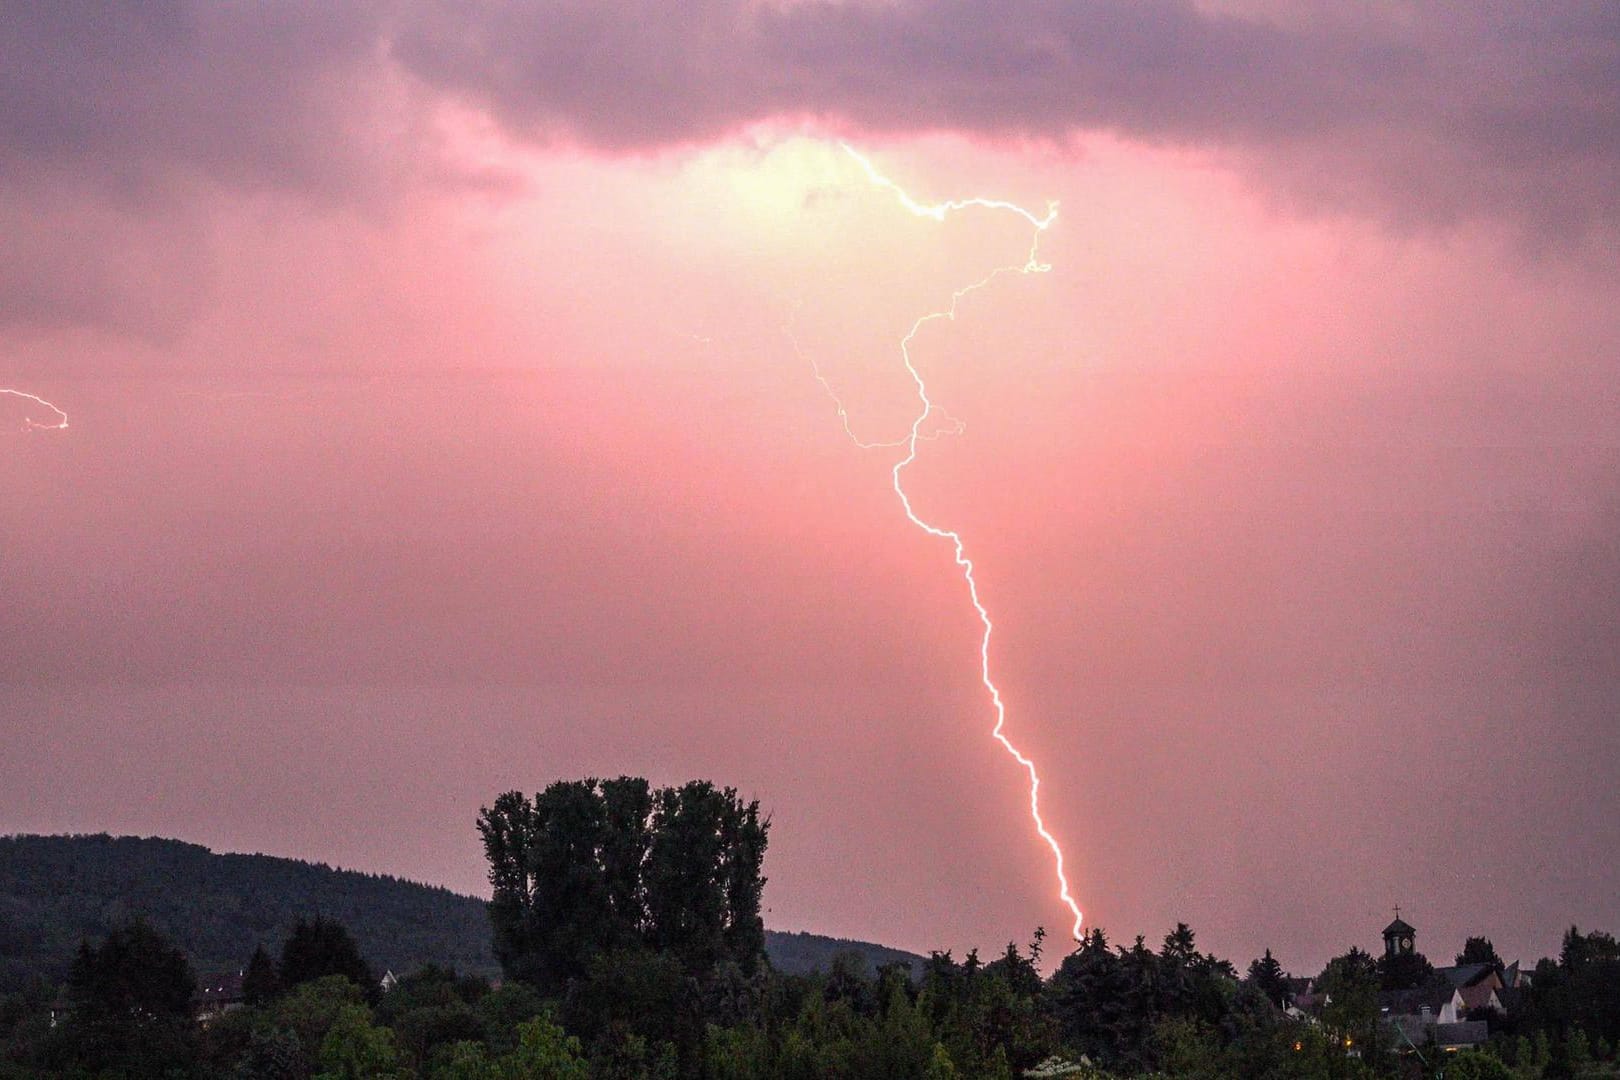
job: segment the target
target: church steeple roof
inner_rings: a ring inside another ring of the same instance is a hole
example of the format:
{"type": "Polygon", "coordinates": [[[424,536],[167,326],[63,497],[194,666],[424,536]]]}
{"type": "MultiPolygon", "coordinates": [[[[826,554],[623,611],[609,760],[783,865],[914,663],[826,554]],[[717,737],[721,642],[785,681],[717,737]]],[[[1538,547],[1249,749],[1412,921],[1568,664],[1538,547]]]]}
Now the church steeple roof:
{"type": "Polygon", "coordinates": [[[1384,929],[1383,935],[1387,937],[1395,937],[1415,935],[1415,928],[1406,923],[1397,916],[1394,921],[1384,929]]]}

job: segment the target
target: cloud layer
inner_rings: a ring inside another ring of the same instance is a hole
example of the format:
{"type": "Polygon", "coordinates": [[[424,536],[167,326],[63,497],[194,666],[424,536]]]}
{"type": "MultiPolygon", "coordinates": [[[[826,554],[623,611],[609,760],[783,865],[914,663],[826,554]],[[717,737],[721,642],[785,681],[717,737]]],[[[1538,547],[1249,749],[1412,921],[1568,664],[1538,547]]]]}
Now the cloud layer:
{"type": "Polygon", "coordinates": [[[488,114],[516,139],[629,153],[695,146],[773,120],[871,137],[953,132],[990,140],[1045,141],[1062,153],[1078,135],[1103,130],[1129,140],[1201,148],[1258,179],[1275,198],[1317,210],[1350,210],[1405,227],[1447,226],[1467,218],[1498,218],[1545,247],[1612,235],[1620,213],[1620,13],[1602,0],[1539,4],[1392,4],[1353,14],[1331,4],[1225,13],[1182,0],[842,3],[509,2],[232,5],[173,0],[150,4],[12,4],[0,17],[0,233],[14,257],[0,279],[0,323],[29,326],[95,325],[158,339],[177,330],[190,307],[147,302],[144,277],[170,271],[200,282],[216,271],[207,234],[219,194],[286,197],[377,213],[401,190],[474,178],[447,149],[442,121],[447,104],[488,114]],[[100,255],[141,248],[133,266],[100,255]]]}
{"type": "Polygon", "coordinates": [[[1137,139],[1322,158],[1320,170],[1398,201],[1416,196],[1436,210],[1507,209],[1534,191],[1545,214],[1573,222],[1613,215],[1620,188],[1620,12],[1602,0],[1549,3],[1392,4],[1353,14],[1332,3],[1228,15],[1181,0],[1049,0],[767,4],[720,0],[673,6],[654,1],[296,4],[244,8],[176,0],[150,5],[8,5],[0,48],[0,168],[11,183],[57,168],[133,199],[182,170],[243,187],[286,186],[330,194],[395,165],[423,134],[415,113],[449,93],[489,110],[518,133],[625,150],[709,140],[756,121],[806,117],[888,133],[972,132],[991,138],[1049,138],[1100,129],[1137,139]]]}

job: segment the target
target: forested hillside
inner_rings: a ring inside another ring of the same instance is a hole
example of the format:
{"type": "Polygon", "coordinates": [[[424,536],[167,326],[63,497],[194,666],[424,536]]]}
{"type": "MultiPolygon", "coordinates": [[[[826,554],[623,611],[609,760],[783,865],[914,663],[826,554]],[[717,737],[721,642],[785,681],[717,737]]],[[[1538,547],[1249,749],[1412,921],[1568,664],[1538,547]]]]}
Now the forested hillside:
{"type": "MultiPolygon", "coordinates": [[[[483,900],[392,877],[363,874],[297,860],[260,855],[217,854],[201,846],[168,839],[98,836],[0,836],[0,993],[19,988],[36,976],[60,980],[82,938],[96,941],[132,916],[140,915],[185,951],[199,972],[235,970],[244,964],[258,943],[277,949],[297,918],[321,913],[348,926],[373,968],[402,974],[432,963],[483,976],[498,974],[483,900]]],[[[812,935],[766,932],[766,952],[777,969],[797,975],[827,968],[838,953],[859,953],[869,970],[886,963],[922,964],[922,957],[870,944],[812,935]]]]}
{"type": "Polygon", "coordinates": [[[0,836],[0,993],[40,973],[54,980],[64,975],[81,938],[96,940],[137,914],[183,948],[198,972],[239,969],[259,943],[278,948],[297,918],[318,913],[345,923],[376,970],[408,971],[430,962],[484,975],[498,971],[491,949],[484,901],[396,878],[334,869],[324,865],[262,855],[216,854],[201,846],[171,839],[95,836],[0,836]]]}
{"type": "Polygon", "coordinates": [[[834,959],[842,955],[858,956],[863,974],[871,975],[885,965],[898,964],[906,966],[916,975],[920,975],[927,960],[920,955],[869,943],[804,933],[775,932],[766,930],[766,950],[773,967],[786,974],[805,974],[829,970],[834,959]]]}

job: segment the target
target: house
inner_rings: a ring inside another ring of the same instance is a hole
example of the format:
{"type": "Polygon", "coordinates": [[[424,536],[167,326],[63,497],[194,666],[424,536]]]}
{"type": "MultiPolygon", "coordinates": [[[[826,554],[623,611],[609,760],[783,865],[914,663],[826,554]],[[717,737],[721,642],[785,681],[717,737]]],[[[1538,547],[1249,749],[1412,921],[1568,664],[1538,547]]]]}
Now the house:
{"type": "Polygon", "coordinates": [[[1436,983],[1408,990],[1380,991],[1377,997],[1380,1014],[1387,1018],[1407,1017],[1420,1018],[1425,1025],[1456,1023],[1461,1020],[1465,1011],[1462,992],[1451,985],[1436,983]]]}
{"type": "Polygon", "coordinates": [[[1404,991],[1383,992],[1379,994],[1380,1019],[1392,1033],[1397,1050],[1408,1051],[1432,1045],[1443,1050],[1452,1051],[1485,1043],[1489,1034],[1487,1022],[1462,1020],[1463,991],[1445,984],[1404,991]]]}
{"type": "MultiPolygon", "coordinates": [[[[198,1023],[205,1025],[227,1012],[242,1007],[245,1002],[242,972],[206,975],[198,979],[195,995],[192,1000],[192,1015],[198,1023]]],[[[67,988],[62,987],[48,1009],[49,1026],[54,1029],[67,1018],[74,1008],[74,1002],[67,988]]]]}
{"type": "Polygon", "coordinates": [[[1498,995],[1497,989],[1485,983],[1459,989],[1458,993],[1461,998],[1461,1012],[1465,1017],[1478,1009],[1488,1009],[1500,1015],[1506,1015],[1506,1010],[1498,995]]]}
{"type": "Polygon", "coordinates": [[[1325,1007],[1331,1003],[1331,996],[1324,991],[1312,991],[1293,995],[1284,1000],[1283,1013],[1291,1019],[1302,1020],[1319,1021],[1325,1007]]]}
{"type": "Polygon", "coordinates": [[[220,973],[203,976],[198,979],[198,989],[193,1005],[193,1012],[198,1022],[205,1025],[229,1011],[242,1007],[245,1001],[243,972],[239,971],[235,973],[220,973]]]}
{"type": "Polygon", "coordinates": [[[1283,1013],[1290,1018],[1297,1020],[1317,1018],[1326,1002],[1326,995],[1317,991],[1314,978],[1304,977],[1284,976],[1281,1006],[1283,1013]]]}
{"type": "Polygon", "coordinates": [[[1502,974],[1503,989],[1521,991],[1531,985],[1532,976],[1530,972],[1522,971],[1519,961],[1515,961],[1504,970],[1502,974]]]}
{"type": "MultiPolygon", "coordinates": [[[[1487,1022],[1465,1020],[1469,1008],[1486,1007],[1502,1008],[1495,991],[1503,985],[1492,964],[1472,964],[1436,969],[1435,979],[1415,989],[1379,992],[1377,999],[1382,1023],[1392,1032],[1397,1050],[1410,1051],[1429,1045],[1449,1052],[1484,1043],[1488,1037],[1487,1022]]],[[[1416,929],[1398,918],[1384,930],[1386,958],[1414,954],[1416,929]]]]}

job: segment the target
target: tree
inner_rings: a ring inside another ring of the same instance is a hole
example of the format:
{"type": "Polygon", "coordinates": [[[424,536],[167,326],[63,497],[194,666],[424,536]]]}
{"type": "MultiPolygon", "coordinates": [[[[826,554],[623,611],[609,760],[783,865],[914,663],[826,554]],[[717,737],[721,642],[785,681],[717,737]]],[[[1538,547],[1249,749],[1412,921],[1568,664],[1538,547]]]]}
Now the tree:
{"type": "Polygon", "coordinates": [[[280,982],[288,988],[333,975],[339,975],[349,980],[369,995],[376,988],[376,981],[347,928],[335,920],[317,915],[313,920],[299,919],[283,948],[279,968],[280,982]]]}
{"type": "Polygon", "coordinates": [[[244,971],[242,988],[244,1004],[250,1007],[261,1007],[267,1004],[282,992],[282,982],[275,963],[262,944],[256,947],[244,971]]]}
{"type": "Polygon", "coordinates": [[[768,823],[760,819],[758,803],[743,804],[733,789],[718,789],[706,781],[693,781],[681,787],[662,789],[657,793],[650,844],[643,877],[648,917],[648,945],[671,950],[681,957],[688,971],[706,974],[724,958],[736,963],[745,974],[758,969],[764,953],[764,933],[759,904],[765,880],[761,875],[768,823]]]}
{"type": "Polygon", "coordinates": [[[932,1049],[928,1066],[924,1076],[926,1080],[957,1080],[958,1074],[953,1062],[943,1044],[935,1043],[932,1049]]]}
{"type": "Polygon", "coordinates": [[[1463,950],[1455,957],[1455,963],[1459,966],[1483,963],[1490,965],[1500,972],[1505,966],[1496,951],[1490,939],[1481,936],[1467,938],[1463,950]]]}
{"type": "Polygon", "coordinates": [[[1353,946],[1348,952],[1329,961],[1320,980],[1322,988],[1331,1001],[1323,1010],[1322,1018],[1325,1028],[1337,1040],[1349,1040],[1348,1045],[1361,1048],[1365,1054],[1378,1049],[1380,1039],[1377,994],[1379,987],[1378,966],[1368,954],[1353,946]]]}
{"type": "Polygon", "coordinates": [[[641,949],[624,949],[603,953],[593,959],[588,974],[572,984],[560,1016],[568,1031],[579,1035],[590,1053],[599,1055],[621,1046],[626,1036],[635,1035],[651,1045],[664,1040],[676,1042],[687,1054],[695,1053],[703,1031],[696,989],[675,955],[641,949]]]}
{"type": "Polygon", "coordinates": [[[1192,965],[1199,955],[1195,946],[1195,935],[1187,924],[1178,922],[1173,930],[1164,937],[1159,956],[1163,959],[1173,964],[1186,967],[1192,965]]]}
{"type": "Polygon", "coordinates": [[[1388,991],[1410,989],[1424,985],[1435,977],[1435,968],[1421,952],[1396,952],[1379,957],[1376,963],[1381,988],[1388,991]]]}
{"type": "Polygon", "coordinates": [[[1082,1055],[1108,1065],[1135,1064],[1145,1037],[1145,1022],[1139,1011],[1150,1008],[1140,978],[1157,960],[1139,939],[1135,950],[1115,954],[1100,927],[1087,930],[1079,948],[1065,958],[1049,982],[1046,998],[1061,1039],[1076,1058],[1082,1055]]]}
{"type": "Polygon", "coordinates": [[[1573,925],[1564,937],[1559,960],[1555,963],[1545,960],[1537,965],[1536,975],[1526,1000],[1526,1014],[1536,1026],[1564,1032],[1579,1026],[1589,1037],[1613,1043],[1620,1040],[1620,944],[1611,934],[1603,932],[1582,933],[1573,925]]]}
{"type": "Polygon", "coordinates": [[[556,995],[587,974],[593,957],[610,951],[641,948],[674,954],[688,974],[706,980],[726,962],[751,975],[763,962],[762,869],[768,826],[755,803],[743,803],[733,791],[700,781],[653,791],[643,779],[557,781],[530,800],[517,792],[505,792],[479,815],[493,896],[489,909],[496,954],[507,976],[556,995]]]}
{"type": "Polygon", "coordinates": [[[159,1077],[173,1069],[187,1069],[195,1054],[195,1025],[192,1020],[192,1003],[196,988],[196,979],[184,954],[144,921],[139,920],[111,931],[99,947],[83,942],[69,976],[68,991],[72,1006],[66,1034],[73,1062],[90,1072],[105,1071],[132,1077],[159,1077]]]}
{"type": "MultiPolygon", "coordinates": [[[[1470,1049],[1453,1056],[1446,1064],[1444,1074],[1447,1080],[1515,1080],[1514,1072],[1501,1061],[1490,1054],[1470,1049]]],[[[1468,963],[1484,963],[1486,960],[1473,960],[1468,963]]]]}
{"type": "Polygon", "coordinates": [[[309,1075],[302,1048],[296,1035],[284,1029],[270,1028],[253,1031],[248,1045],[231,1075],[233,1080],[303,1080],[309,1075]]]}
{"type": "Polygon", "coordinates": [[[473,1006],[489,994],[489,987],[484,979],[459,975],[453,970],[430,965],[400,979],[380,1000],[377,1009],[378,1022],[392,1028],[402,1048],[413,1063],[419,1065],[429,1059],[438,1047],[465,1041],[481,1041],[485,1035],[485,1024],[473,1006]]]}
{"type": "Polygon", "coordinates": [[[1620,960],[1620,944],[1613,935],[1606,932],[1594,931],[1583,934],[1573,924],[1565,934],[1562,944],[1559,963],[1564,968],[1571,971],[1593,962],[1607,962],[1620,960]]]}
{"type": "Polygon", "coordinates": [[[372,1024],[370,1010],[361,1005],[349,1005],[341,1009],[322,1041],[319,1057],[321,1071],[314,1080],[383,1080],[387,1078],[406,1078],[413,1075],[406,1067],[392,1031],[372,1024]]]}
{"type": "Polygon", "coordinates": [[[1279,1007],[1283,1007],[1287,989],[1286,976],[1278,962],[1267,947],[1262,958],[1254,960],[1248,968],[1248,981],[1265,995],[1268,1000],[1279,1007]]]}
{"type": "Polygon", "coordinates": [[[364,999],[359,987],[342,975],[330,975],[300,985],[286,993],[271,1006],[267,1019],[271,1025],[288,1030],[297,1037],[305,1055],[311,1062],[318,1059],[326,1035],[347,1009],[364,1005],[364,999]]]}
{"type": "Polygon", "coordinates": [[[1371,955],[1358,947],[1352,946],[1346,953],[1329,960],[1317,981],[1324,986],[1337,982],[1354,979],[1363,976],[1376,980],[1377,976],[1377,966],[1371,955]]]}
{"type": "Polygon", "coordinates": [[[485,1046],[479,1042],[469,1040],[455,1043],[436,1052],[425,1075],[432,1080],[502,1080],[485,1046]]]}
{"type": "Polygon", "coordinates": [[[484,1025],[472,1006],[463,1001],[456,1000],[442,1004],[422,1005],[397,1012],[389,1024],[398,1040],[400,1047],[414,1063],[420,1063],[428,1059],[438,1047],[482,1039],[485,1033],[484,1025]]]}
{"type": "Polygon", "coordinates": [[[493,1049],[501,1051],[510,1050],[516,1046],[518,1026],[545,1013],[546,1003],[533,988],[525,984],[512,982],[492,991],[480,999],[475,1009],[476,1014],[485,1027],[486,1039],[493,1049]]]}
{"type": "Polygon", "coordinates": [[[515,1050],[501,1060],[501,1075],[536,1080],[589,1080],[589,1070],[578,1039],[568,1035],[547,1016],[543,1015],[518,1026],[518,1044],[515,1050]]]}
{"type": "Polygon", "coordinates": [[[606,899],[613,918],[611,925],[616,939],[612,944],[622,946],[634,945],[640,938],[639,930],[646,925],[646,902],[641,877],[652,839],[651,823],[653,796],[650,786],[644,778],[622,776],[616,779],[600,781],[604,821],[604,832],[600,854],[606,899]]]}

